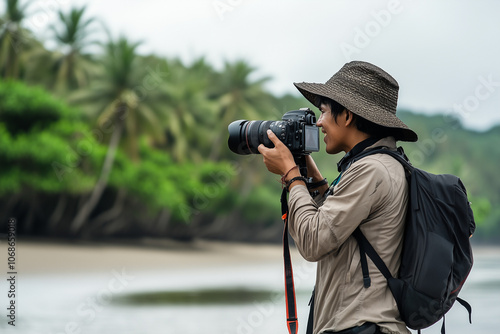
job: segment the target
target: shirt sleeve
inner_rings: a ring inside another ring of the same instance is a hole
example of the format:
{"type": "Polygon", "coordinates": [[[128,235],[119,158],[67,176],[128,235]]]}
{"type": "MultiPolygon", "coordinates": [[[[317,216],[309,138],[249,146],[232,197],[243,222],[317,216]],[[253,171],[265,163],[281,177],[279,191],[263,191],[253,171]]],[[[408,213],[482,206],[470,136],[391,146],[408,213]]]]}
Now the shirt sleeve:
{"type": "Polygon", "coordinates": [[[292,188],[289,199],[289,231],[296,244],[301,255],[308,261],[317,261],[339,248],[362,222],[377,211],[387,197],[390,186],[390,175],[382,163],[372,157],[367,157],[353,164],[342,176],[340,182],[334,187],[334,195],[328,196],[320,207],[311,197],[306,187],[302,185],[298,185],[292,188]]]}

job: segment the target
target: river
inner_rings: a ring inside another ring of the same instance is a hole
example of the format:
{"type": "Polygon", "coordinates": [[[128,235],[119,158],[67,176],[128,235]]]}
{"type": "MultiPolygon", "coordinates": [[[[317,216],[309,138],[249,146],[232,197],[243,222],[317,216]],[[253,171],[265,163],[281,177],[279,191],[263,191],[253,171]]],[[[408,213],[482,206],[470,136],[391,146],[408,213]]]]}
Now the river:
{"type": "MultiPolygon", "coordinates": [[[[51,270],[25,274],[19,273],[16,284],[17,295],[15,300],[16,314],[15,327],[8,324],[8,304],[6,279],[0,284],[1,308],[0,333],[53,334],[67,333],[78,334],[107,334],[111,333],[130,334],[154,333],[173,334],[246,334],[287,333],[284,311],[282,267],[274,261],[258,263],[233,263],[226,265],[177,266],[169,269],[127,269],[118,262],[116,267],[92,272],[56,272],[51,270]]],[[[500,249],[482,249],[475,250],[475,266],[460,295],[473,306],[473,323],[469,325],[467,311],[457,302],[446,317],[446,332],[454,334],[477,333],[498,333],[500,326],[500,249]]],[[[314,283],[315,267],[296,256],[293,259],[296,284],[300,334],[305,332],[310,291],[314,283]]],[[[441,322],[422,333],[440,333],[441,322]]]]}

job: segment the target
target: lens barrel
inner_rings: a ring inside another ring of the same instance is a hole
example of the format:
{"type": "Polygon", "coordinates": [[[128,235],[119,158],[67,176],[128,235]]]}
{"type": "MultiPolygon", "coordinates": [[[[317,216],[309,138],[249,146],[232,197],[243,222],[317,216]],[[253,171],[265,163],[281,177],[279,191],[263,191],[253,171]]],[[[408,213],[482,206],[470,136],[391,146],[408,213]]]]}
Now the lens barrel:
{"type": "Polygon", "coordinates": [[[270,148],[274,147],[274,146],[267,136],[267,131],[275,121],[267,121],[257,120],[255,121],[239,120],[231,123],[228,127],[229,136],[228,145],[231,151],[237,154],[243,155],[254,154],[259,154],[258,147],[261,143],[270,148]]]}
{"type": "Polygon", "coordinates": [[[275,147],[267,135],[267,130],[271,130],[290,150],[295,155],[302,155],[311,153],[319,150],[319,131],[316,125],[316,119],[313,111],[307,108],[302,109],[290,111],[284,114],[281,121],[269,121],[257,120],[253,121],[243,120],[238,120],[231,123],[228,127],[229,136],[228,141],[228,145],[231,151],[239,155],[258,154],[258,146],[261,144],[269,148],[275,147]]]}

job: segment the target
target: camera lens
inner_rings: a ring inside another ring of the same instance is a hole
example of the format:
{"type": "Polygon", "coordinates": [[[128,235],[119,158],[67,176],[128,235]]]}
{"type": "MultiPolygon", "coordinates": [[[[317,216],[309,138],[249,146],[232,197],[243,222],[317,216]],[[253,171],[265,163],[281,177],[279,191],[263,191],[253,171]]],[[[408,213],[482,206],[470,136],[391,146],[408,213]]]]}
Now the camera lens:
{"type": "Polygon", "coordinates": [[[267,130],[271,128],[272,123],[276,123],[273,121],[265,121],[259,120],[255,121],[239,120],[231,123],[228,127],[229,136],[228,141],[228,145],[231,151],[240,155],[255,154],[259,154],[258,149],[259,144],[263,144],[267,147],[275,147],[268,138],[267,134],[267,130]]]}
{"type": "Polygon", "coordinates": [[[274,145],[267,135],[267,130],[271,130],[290,150],[295,155],[305,155],[319,150],[319,131],[316,125],[316,118],[313,111],[307,108],[289,111],[284,114],[281,121],[267,121],[257,120],[253,121],[243,120],[238,120],[231,123],[228,127],[229,136],[228,141],[228,145],[231,151],[239,155],[258,154],[258,146],[261,144],[272,149],[274,145]]]}

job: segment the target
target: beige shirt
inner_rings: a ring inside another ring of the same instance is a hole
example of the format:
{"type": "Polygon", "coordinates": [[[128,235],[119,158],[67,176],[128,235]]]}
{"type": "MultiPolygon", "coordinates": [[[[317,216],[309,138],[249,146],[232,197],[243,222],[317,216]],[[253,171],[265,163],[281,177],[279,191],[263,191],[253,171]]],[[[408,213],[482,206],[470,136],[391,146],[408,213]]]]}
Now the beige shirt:
{"type": "MultiPolygon", "coordinates": [[[[334,188],[334,195],[321,199],[313,199],[304,185],[298,185],[292,188],[289,197],[289,230],[301,254],[306,260],[317,262],[316,292],[314,310],[314,333],[321,333],[326,330],[337,331],[371,322],[378,324],[384,333],[410,333],[400,318],[395,301],[384,277],[367,256],[371,283],[370,288],[364,288],[358,245],[351,233],[361,224],[361,230],[384,261],[394,277],[396,276],[400,265],[403,232],[408,196],[408,187],[402,165],[388,154],[375,154],[356,161],[344,172],[339,182],[334,188]]],[[[376,142],[372,147],[384,145],[395,150],[396,144],[392,136],[376,142]]]]}

